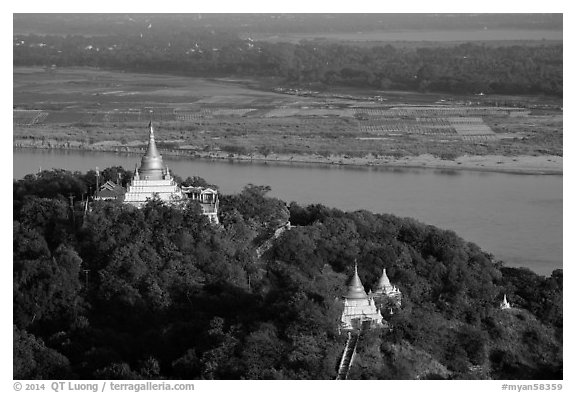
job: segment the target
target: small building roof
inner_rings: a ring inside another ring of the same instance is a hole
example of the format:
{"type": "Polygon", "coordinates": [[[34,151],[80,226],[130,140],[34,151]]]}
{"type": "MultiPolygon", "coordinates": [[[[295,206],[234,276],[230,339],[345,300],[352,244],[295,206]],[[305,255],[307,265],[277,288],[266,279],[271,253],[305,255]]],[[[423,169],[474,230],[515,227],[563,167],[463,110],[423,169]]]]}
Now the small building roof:
{"type": "Polygon", "coordinates": [[[116,198],[122,196],[126,193],[126,189],[120,185],[117,184],[109,180],[101,186],[97,193],[96,198],[116,198]]]}
{"type": "Polygon", "coordinates": [[[208,187],[194,186],[181,186],[182,191],[186,193],[197,192],[195,193],[208,194],[216,194],[219,192],[218,191],[208,187]]]}

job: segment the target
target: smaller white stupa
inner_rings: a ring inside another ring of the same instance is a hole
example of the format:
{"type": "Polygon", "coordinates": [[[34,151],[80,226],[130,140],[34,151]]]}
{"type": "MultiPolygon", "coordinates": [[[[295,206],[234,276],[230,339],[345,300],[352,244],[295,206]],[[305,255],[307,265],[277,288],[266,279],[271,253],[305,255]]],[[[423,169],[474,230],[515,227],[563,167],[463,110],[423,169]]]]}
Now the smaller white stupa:
{"type": "Polygon", "coordinates": [[[387,275],[386,270],[384,267],[382,275],[377,284],[373,295],[375,298],[380,299],[384,297],[391,299],[399,307],[401,304],[401,299],[402,295],[400,291],[396,286],[392,285],[387,275]]]}
{"type": "Polygon", "coordinates": [[[379,280],[375,290],[375,293],[382,294],[384,294],[388,296],[392,296],[399,295],[401,294],[399,290],[396,286],[392,285],[386,273],[386,269],[384,267],[383,272],[381,277],[379,280]]]}
{"type": "Polygon", "coordinates": [[[506,297],[506,294],[504,294],[503,300],[500,304],[500,309],[502,310],[509,309],[511,308],[511,304],[508,301],[506,297]]]}

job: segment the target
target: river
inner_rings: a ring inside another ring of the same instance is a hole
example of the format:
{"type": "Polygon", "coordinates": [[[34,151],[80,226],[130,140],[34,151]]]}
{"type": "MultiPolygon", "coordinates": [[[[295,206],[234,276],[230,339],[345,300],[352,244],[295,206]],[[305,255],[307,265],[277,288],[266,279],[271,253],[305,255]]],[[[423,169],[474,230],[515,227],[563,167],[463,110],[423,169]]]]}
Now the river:
{"type": "MultiPolygon", "coordinates": [[[[307,164],[269,164],[202,160],[174,157],[164,157],[164,161],[174,173],[182,177],[197,175],[218,186],[223,193],[239,192],[247,183],[272,186],[271,195],[289,202],[295,201],[301,204],[319,203],[344,210],[364,209],[379,213],[387,213],[415,218],[423,222],[454,231],[467,240],[475,243],[510,266],[525,266],[540,274],[549,275],[553,269],[562,268],[562,175],[527,175],[459,170],[453,171],[427,169],[369,168],[336,167],[307,164]]],[[[50,150],[13,149],[13,177],[18,179],[39,169],[61,168],[81,171],[118,165],[131,169],[140,161],[137,155],[97,152],[50,150]]]]}

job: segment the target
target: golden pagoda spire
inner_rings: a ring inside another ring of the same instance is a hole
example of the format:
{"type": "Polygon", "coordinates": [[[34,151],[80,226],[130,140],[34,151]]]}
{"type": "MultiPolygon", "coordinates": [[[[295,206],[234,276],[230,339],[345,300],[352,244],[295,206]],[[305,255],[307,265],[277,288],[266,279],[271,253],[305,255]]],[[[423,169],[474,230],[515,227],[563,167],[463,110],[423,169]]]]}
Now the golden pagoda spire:
{"type": "Polygon", "coordinates": [[[357,269],[357,264],[355,261],[354,274],[348,286],[348,291],[344,298],[351,299],[360,299],[367,298],[367,295],[359,277],[357,269]]]}
{"type": "Polygon", "coordinates": [[[149,141],[146,153],[142,158],[140,169],[140,177],[144,180],[162,180],[164,173],[164,166],[162,158],[155,144],[154,131],[151,121],[150,120],[149,127],[149,141]]]}

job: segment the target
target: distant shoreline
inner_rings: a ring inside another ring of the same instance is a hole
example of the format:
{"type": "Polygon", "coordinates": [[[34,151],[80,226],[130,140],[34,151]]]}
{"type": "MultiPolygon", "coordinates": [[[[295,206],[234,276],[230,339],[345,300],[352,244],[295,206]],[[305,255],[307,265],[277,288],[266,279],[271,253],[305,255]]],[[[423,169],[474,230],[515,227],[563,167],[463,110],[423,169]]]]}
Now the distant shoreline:
{"type": "MultiPolygon", "coordinates": [[[[315,155],[270,154],[266,157],[257,153],[250,155],[231,154],[220,152],[202,152],[187,150],[163,150],[162,155],[166,157],[178,157],[194,159],[225,160],[235,162],[266,164],[294,164],[323,165],[337,167],[364,168],[404,168],[467,171],[474,171],[532,175],[563,175],[563,157],[546,155],[538,156],[507,156],[497,155],[475,156],[462,156],[449,161],[427,154],[416,156],[407,156],[398,158],[389,156],[373,157],[357,157],[335,156],[326,157],[315,155]]],[[[136,155],[143,154],[144,150],[139,148],[123,147],[97,146],[90,148],[58,146],[52,147],[33,145],[23,145],[15,143],[13,147],[17,149],[26,149],[98,152],[111,152],[136,155]]]]}

